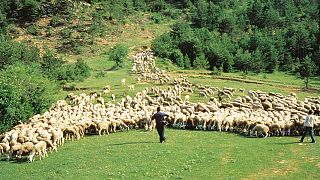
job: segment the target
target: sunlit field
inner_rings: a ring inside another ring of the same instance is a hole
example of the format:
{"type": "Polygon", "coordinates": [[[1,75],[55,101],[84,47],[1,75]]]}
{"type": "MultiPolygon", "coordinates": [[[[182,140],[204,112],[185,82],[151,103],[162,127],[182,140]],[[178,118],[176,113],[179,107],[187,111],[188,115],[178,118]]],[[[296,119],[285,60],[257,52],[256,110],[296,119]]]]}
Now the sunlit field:
{"type": "Polygon", "coordinates": [[[1,179],[7,179],[119,179],[276,179],[318,179],[320,167],[318,150],[320,145],[306,142],[311,138],[306,138],[304,144],[298,143],[300,137],[286,137],[252,138],[230,133],[211,131],[197,131],[166,129],[167,142],[163,144],[158,143],[158,136],[156,132],[147,132],[140,130],[123,131],[103,136],[89,136],[77,141],[69,141],[56,152],[49,154],[48,158],[30,163],[19,161],[1,161],[1,179]]]}

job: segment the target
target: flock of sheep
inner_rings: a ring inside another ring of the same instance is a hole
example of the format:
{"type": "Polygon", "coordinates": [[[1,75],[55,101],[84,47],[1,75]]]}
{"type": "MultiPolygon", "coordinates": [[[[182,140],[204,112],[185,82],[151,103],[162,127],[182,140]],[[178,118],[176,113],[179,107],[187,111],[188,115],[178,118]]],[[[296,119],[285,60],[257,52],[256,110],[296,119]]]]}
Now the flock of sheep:
{"type": "MultiPolygon", "coordinates": [[[[51,107],[47,112],[33,116],[27,123],[17,125],[10,131],[0,135],[0,155],[7,159],[18,158],[25,155],[30,162],[34,161],[35,157],[42,159],[48,156],[48,152],[57,151],[58,147],[63,145],[66,140],[78,140],[87,134],[97,134],[102,135],[116,132],[118,130],[125,130],[141,128],[151,132],[155,127],[155,122],[151,120],[151,116],[155,113],[158,106],[162,106],[162,110],[168,114],[168,126],[175,128],[223,131],[229,131],[257,137],[302,135],[303,121],[309,109],[320,111],[320,97],[308,97],[302,101],[298,99],[294,93],[286,96],[278,93],[258,91],[230,88],[220,88],[207,85],[195,84],[190,83],[187,77],[180,76],[175,77],[156,67],[152,51],[138,52],[133,57],[132,73],[138,75],[137,82],[149,81],[161,84],[168,84],[167,89],[156,86],[137,92],[135,96],[127,96],[116,102],[114,94],[111,95],[113,101],[105,102],[104,98],[112,91],[110,85],[106,85],[101,92],[95,92],[88,94],[69,94],[65,100],[60,100],[51,107]],[[196,92],[207,102],[203,103],[190,102],[190,96],[195,96],[196,92]]],[[[315,132],[320,133],[320,122],[316,121],[315,132]]],[[[120,83],[125,86],[125,78],[120,83]]],[[[134,86],[128,87],[130,90],[134,90],[134,86]]]]}

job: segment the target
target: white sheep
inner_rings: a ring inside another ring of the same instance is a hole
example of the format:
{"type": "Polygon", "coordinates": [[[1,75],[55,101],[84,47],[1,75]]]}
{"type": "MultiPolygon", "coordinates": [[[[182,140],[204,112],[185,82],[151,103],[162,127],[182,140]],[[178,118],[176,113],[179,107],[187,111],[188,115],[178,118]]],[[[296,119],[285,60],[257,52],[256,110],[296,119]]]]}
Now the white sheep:
{"type": "Polygon", "coordinates": [[[100,137],[102,134],[103,132],[103,134],[107,133],[109,136],[109,127],[111,123],[110,121],[101,121],[103,122],[99,122],[97,126],[97,130],[100,137]]]}
{"type": "Polygon", "coordinates": [[[127,80],[123,78],[121,81],[121,85],[124,86],[125,86],[126,81],[127,80]]]}
{"type": "Polygon", "coordinates": [[[256,137],[259,137],[259,135],[264,135],[264,139],[265,138],[269,135],[269,127],[263,124],[257,124],[252,130],[250,135],[251,137],[254,133],[256,137]]]}
{"type": "Polygon", "coordinates": [[[45,159],[43,158],[48,157],[47,150],[46,151],[47,145],[45,141],[39,141],[39,143],[35,144],[33,148],[28,157],[28,160],[31,162],[35,161],[34,160],[34,156],[38,154],[40,156],[40,160],[45,159]]]}
{"type": "Polygon", "coordinates": [[[113,102],[115,102],[115,95],[113,93],[111,96],[113,102]]]}
{"type": "Polygon", "coordinates": [[[134,85],[130,85],[128,86],[129,90],[130,91],[134,90],[135,86],[134,88],[134,85]]]}

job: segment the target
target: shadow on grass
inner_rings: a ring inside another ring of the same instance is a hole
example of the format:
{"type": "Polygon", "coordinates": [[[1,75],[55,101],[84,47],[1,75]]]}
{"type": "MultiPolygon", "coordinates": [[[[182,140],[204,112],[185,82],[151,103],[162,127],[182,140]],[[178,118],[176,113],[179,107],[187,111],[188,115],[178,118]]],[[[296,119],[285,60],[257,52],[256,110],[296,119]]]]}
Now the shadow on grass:
{"type": "Polygon", "coordinates": [[[143,144],[150,144],[159,143],[157,142],[143,141],[139,142],[126,142],[113,144],[109,144],[109,146],[113,146],[128,145],[143,144]]]}
{"type": "Polygon", "coordinates": [[[121,67],[119,67],[115,65],[110,68],[104,70],[106,71],[115,71],[121,69],[121,67]]]}
{"type": "Polygon", "coordinates": [[[5,159],[1,159],[1,163],[2,162],[17,163],[18,164],[27,163],[28,162],[27,158],[21,158],[19,159],[11,159],[9,160],[5,159]]]}

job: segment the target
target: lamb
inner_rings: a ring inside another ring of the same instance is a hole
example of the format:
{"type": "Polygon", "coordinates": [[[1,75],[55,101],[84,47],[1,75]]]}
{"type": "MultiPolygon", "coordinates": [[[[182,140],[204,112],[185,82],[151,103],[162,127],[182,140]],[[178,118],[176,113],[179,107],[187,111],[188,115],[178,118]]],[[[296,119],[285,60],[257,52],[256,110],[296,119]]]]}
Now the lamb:
{"type": "Polygon", "coordinates": [[[16,155],[16,158],[19,151],[21,148],[21,143],[17,143],[13,144],[11,142],[10,146],[11,146],[8,156],[8,159],[10,159],[14,156],[12,155],[16,155]]]}
{"type": "Polygon", "coordinates": [[[269,127],[263,124],[257,124],[252,130],[250,136],[254,135],[252,134],[255,133],[255,136],[258,137],[258,135],[264,135],[264,139],[265,138],[269,135],[269,127]]]}
{"type": "Polygon", "coordinates": [[[121,81],[121,85],[124,86],[125,86],[126,79],[125,81],[124,77],[121,81]]]}

